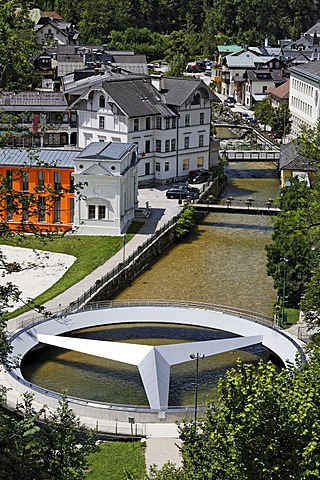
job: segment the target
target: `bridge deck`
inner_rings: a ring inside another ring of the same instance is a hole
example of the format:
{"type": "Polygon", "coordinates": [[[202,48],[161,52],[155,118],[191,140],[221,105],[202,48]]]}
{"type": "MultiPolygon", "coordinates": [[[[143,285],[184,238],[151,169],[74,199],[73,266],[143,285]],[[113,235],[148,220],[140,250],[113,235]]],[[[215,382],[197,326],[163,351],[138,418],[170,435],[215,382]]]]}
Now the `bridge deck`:
{"type": "Polygon", "coordinates": [[[281,210],[275,207],[262,206],[246,205],[234,205],[212,204],[202,204],[198,203],[193,205],[197,211],[208,212],[233,213],[233,214],[238,213],[242,213],[254,215],[277,215],[281,210]]]}

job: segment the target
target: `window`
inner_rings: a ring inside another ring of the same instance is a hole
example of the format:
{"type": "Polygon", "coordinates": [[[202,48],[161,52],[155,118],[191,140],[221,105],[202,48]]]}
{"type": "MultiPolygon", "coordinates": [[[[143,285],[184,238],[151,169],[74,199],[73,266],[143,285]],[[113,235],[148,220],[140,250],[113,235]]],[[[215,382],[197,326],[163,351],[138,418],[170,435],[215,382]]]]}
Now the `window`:
{"type": "Polygon", "coordinates": [[[169,152],[170,150],[170,140],[168,139],[166,140],[165,141],[165,152],[169,152]]]}
{"type": "Polygon", "coordinates": [[[162,118],[158,116],[157,118],[156,116],[156,129],[161,129],[162,127],[162,118]]]}
{"type": "Polygon", "coordinates": [[[171,139],[171,151],[175,151],[176,149],[176,139],[171,139]]]}
{"type": "Polygon", "coordinates": [[[169,171],[169,162],[165,162],[165,171],[169,171]]]}
{"type": "Polygon", "coordinates": [[[60,192],[61,190],[61,173],[59,172],[54,172],[54,191],[56,192],[60,192]]]}
{"type": "Polygon", "coordinates": [[[146,117],[146,130],[150,130],[151,128],[151,117],[146,117]]]}
{"type": "Polygon", "coordinates": [[[22,202],[22,220],[23,222],[27,222],[28,220],[28,214],[29,216],[28,207],[28,200],[24,199],[26,200],[22,202]]]}
{"type": "Polygon", "coordinates": [[[8,198],[7,196],[7,219],[8,221],[13,220],[13,198],[9,196],[8,198]]]}
{"type": "Polygon", "coordinates": [[[44,171],[38,171],[38,191],[43,191],[44,189],[44,171]]]}
{"type": "Polygon", "coordinates": [[[70,187],[69,186],[70,193],[74,193],[75,189],[74,182],[74,177],[73,179],[72,173],[70,173],[70,177],[69,181],[70,187]]]}
{"type": "Polygon", "coordinates": [[[69,222],[72,223],[73,223],[74,219],[74,198],[70,198],[69,201],[69,222]]]}
{"type": "Polygon", "coordinates": [[[185,149],[189,149],[189,142],[190,138],[188,137],[184,137],[184,147],[185,149]]]}
{"type": "Polygon", "coordinates": [[[156,152],[161,152],[161,140],[156,140],[156,152]]]}
{"type": "Polygon", "coordinates": [[[268,87],[269,86],[263,86],[262,88],[262,92],[265,93],[268,87]]]}
{"type": "Polygon", "coordinates": [[[27,171],[23,171],[22,174],[22,190],[24,191],[28,191],[29,187],[28,182],[28,173],[27,171]]]}
{"type": "Polygon", "coordinates": [[[190,114],[186,114],[188,115],[185,115],[185,125],[186,127],[190,126],[190,114]]]}
{"type": "Polygon", "coordinates": [[[60,199],[55,199],[54,202],[54,223],[56,223],[61,222],[60,205],[60,199]]]}
{"type": "Polygon", "coordinates": [[[103,116],[99,116],[99,129],[104,129],[105,127],[105,117],[103,116]]]}
{"type": "Polygon", "coordinates": [[[107,218],[106,217],[106,207],[103,205],[99,205],[98,212],[98,218],[99,220],[107,218]]]}
{"type": "Polygon", "coordinates": [[[200,134],[202,135],[199,135],[199,147],[203,147],[204,145],[204,135],[200,134]]]}
{"type": "Polygon", "coordinates": [[[134,120],[134,131],[139,131],[139,120],[140,119],[136,118],[134,120]]]}
{"type": "Polygon", "coordinates": [[[170,118],[166,118],[165,121],[165,127],[166,129],[170,129],[170,118]]]}
{"type": "Polygon", "coordinates": [[[150,175],[150,164],[148,161],[145,165],[145,174],[146,176],[150,175]]]}
{"type": "Polygon", "coordinates": [[[145,143],[145,153],[150,153],[150,147],[151,143],[150,140],[146,140],[145,143]]]}
{"type": "Polygon", "coordinates": [[[39,197],[38,202],[38,221],[40,222],[44,222],[45,220],[45,197],[39,197]]]}
{"type": "Polygon", "coordinates": [[[172,121],[172,128],[176,128],[177,122],[176,123],[176,118],[173,118],[172,121]]]}
{"type": "Polygon", "coordinates": [[[183,170],[189,170],[189,159],[183,159],[183,170]]]}
{"type": "Polygon", "coordinates": [[[155,169],[156,171],[160,171],[161,170],[160,167],[160,162],[156,162],[155,165],[155,169]]]}
{"type": "Polygon", "coordinates": [[[200,103],[200,94],[198,93],[196,93],[193,98],[192,105],[199,105],[200,103]]]}
{"type": "Polygon", "coordinates": [[[101,95],[99,98],[99,107],[101,108],[105,108],[105,99],[104,95],[101,95]]]}
{"type": "Polygon", "coordinates": [[[12,170],[7,170],[6,173],[6,185],[8,190],[12,190],[13,185],[12,178],[12,170]]]}
{"type": "Polygon", "coordinates": [[[204,164],[204,158],[202,155],[201,157],[197,157],[197,168],[203,168],[204,164]]]}
{"type": "Polygon", "coordinates": [[[95,219],[95,205],[88,205],[88,219],[95,219]]]}
{"type": "Polygon", "coordinates": [[[204,112],[201,112],[200,115],[199,121],[200,125],[204,125],[204,112]]]}

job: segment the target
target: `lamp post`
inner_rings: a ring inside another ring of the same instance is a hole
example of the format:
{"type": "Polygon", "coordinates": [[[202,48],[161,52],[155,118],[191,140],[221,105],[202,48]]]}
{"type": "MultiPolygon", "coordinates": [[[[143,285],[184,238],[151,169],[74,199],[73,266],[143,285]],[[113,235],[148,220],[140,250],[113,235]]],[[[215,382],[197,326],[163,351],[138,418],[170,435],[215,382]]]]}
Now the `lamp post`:
{"type": "Polygon", "coordinates": [[[123,237],[123,264],[125,261],[125,254],[126,238],[126,234],[123,234],[122,239],[123,237]]]}
{"type": "Polygon", "coordinates": [[[284,317],[284,307],[285,299],[286,281],[286,273],[288,260],[287,258],[283,258],[284,264],[283,279],[282,298],[282,303],[281,318],[280,327],[281,325],[281,321],[283,325],[284,317]]]}
{"type": "Polygon", "coordinates": [[[201,359],[205,357],[205,355],[197,352],[196,354],[191,354],[190,357],[192,359],[196,359],[196,375],[195,394],[195,404],[194,415],[194,419],[195,425],[197,421],[197,417],[198,397],[198,384],[199,364],[199,358],[201,359]]]}

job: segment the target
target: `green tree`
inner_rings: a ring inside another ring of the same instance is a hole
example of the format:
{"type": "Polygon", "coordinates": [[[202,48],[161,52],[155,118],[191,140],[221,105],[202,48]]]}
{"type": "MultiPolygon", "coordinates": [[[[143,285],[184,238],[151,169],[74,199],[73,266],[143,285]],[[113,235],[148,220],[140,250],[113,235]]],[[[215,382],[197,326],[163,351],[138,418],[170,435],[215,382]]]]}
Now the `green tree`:
{"type": "Polygon", "coordinates": [[[255,118],[263,124],[264,124],[264,128],[266,129],[266,125],[269,125],[273,115],[273,109],[271,104],[271,100],[268,96],[267,98],[263,100],[256,103],[254,108],[255,118]]]}
{"type": "Polygon", "coordinates": [[[16,409],[14,415],[8,415],[1,411],[0,416],[0,480],[16,480],[20,478],[24,480],[85,480],[85,470],[88,465],[87,459],[89,454],[96,449],[93,440],[93,434],[81,424],[69,406],[65,395],[63,395],[56,412],[51,413],[47,420],[43,420],[47,409],[43,408],[36,412],[32,404],[33,398],[31,394],[26,394],[16,409]]]}
{"type": "Polygon", "coordinates": [[[282,102],[278,108],[274,109],[273,115],[270,120],[270,125],[272,129],[280,134],[282,139],[286,135],[288,135],[291,131],[291,114],[289,108],[288,102],[282,102]]]}
{"type": "Polygon", "coordinates": [[[26,89],[36,85],[36,78],[34,74],[34,67],[30,60],[32,56],[36,51],[38,47],[36,43],[36,36],[33,24],[29,19],[29,13],[28,2],[24,0],[8,0],[0,2],[0,90],[17,90],[26,89]]]}
{"type": "Polygon", "coordinates": [[[85,479],[85,471],[88,467],[88,455],[96,449],[94,442],[94,437],[93,432],[89,431],[80,421],[68,404],[67,398],[64,392],[58,406],[56,411],[50,414],[49,420],[45,423],[41,433],[41,439],[43,451],[43,460],[47,477],[51,480],[81,480],[85,479]]]}
{"type": "Polygon", "coordinates": [[[320,454],[320,422],[319,405],[320,399],[319,382],[320,378],[319,361],[319,351],[315,350],[311,355],[311,360],[308,366],[300,365],[279,371],[273,364],[260,362],[258,367],[238,363],[237,369],[230,370],[219,384],[219,402],[209,404],[203,417],[198,420],[197,425],[193,422],[185,423],[181,430],[183,468],[167,470],[167,477],[162,477],[163,469],[149,479],[186,480],[310,480],[319,478],[320,472],[319,452],[320,454]]]}

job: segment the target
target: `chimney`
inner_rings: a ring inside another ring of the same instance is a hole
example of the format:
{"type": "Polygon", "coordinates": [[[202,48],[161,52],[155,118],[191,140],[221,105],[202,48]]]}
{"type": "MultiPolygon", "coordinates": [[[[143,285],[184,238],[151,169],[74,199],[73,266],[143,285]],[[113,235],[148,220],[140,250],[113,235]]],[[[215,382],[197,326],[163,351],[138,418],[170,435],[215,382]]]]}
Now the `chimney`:
{"type": "Polygon", "coordinates": [[[268,43],[268,38],[266,37],[264,42],[264,46],[267,48],[269,46],[268,43]]]}

